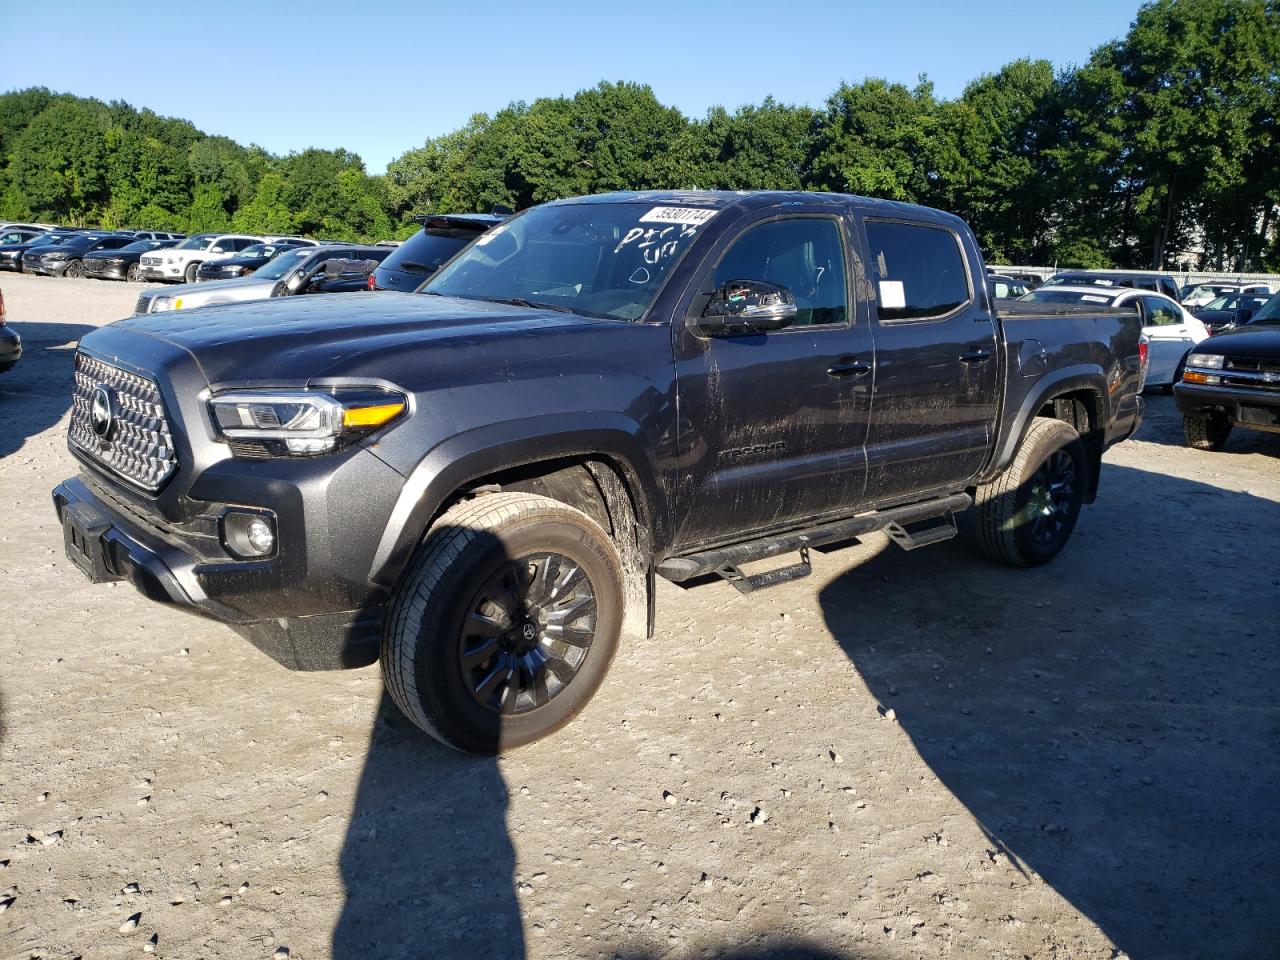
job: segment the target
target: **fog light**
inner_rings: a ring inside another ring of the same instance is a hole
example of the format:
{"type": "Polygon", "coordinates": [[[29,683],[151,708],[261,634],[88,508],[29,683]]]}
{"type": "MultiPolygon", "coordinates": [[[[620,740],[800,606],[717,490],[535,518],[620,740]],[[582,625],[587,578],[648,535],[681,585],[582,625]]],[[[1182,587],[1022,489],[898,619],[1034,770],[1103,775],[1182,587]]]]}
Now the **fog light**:
{"type": "Polygon", "coordinates": [[[234,555],[242,559],[267,557],[275,552],[276,538],[272,518],[263,514],[239,512],[231,512],[224,515],[222,522],[222,537],[224,545],[234,555]]]}

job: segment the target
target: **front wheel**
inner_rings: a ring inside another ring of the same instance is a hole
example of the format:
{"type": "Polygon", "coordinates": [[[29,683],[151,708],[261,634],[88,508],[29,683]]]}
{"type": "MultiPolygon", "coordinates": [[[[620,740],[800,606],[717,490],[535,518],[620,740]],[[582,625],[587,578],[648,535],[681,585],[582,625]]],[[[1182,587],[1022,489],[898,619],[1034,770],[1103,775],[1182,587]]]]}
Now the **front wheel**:
{"type": "Polygon", "coordinates": [[[977,490],[977,531],[979,547],[992,559],[1018,566],[1034,566],[1048,562],[1062,550],[1074,529],[1084,499],[1086,470],[1086,457],[1083,444],[1075,428],[1061,420],[1039,417],[1034,419],[1013,461],[1002,475],[977,490]]]}
{"type": "Polygon", "coordinates": [[[72,278],[83,278],[84,274],[84,269],[82,261],[78,259],[74,259],[69,261],[64,271],[64,276],[72,278]]]}
{"type": "Polygon", "coordinates": [[[416,726],[452,747],[472,753],[495,753],[545,737],[571,720],[597,690],[618,647],[624,602],[620,559],[606,532],[586,514],[552,499],[525,493],[496,493],[465,501],[448,511],[433,525],[393,597],[382,644],[381,660],[387,691],[416,726]]]}
{"type": "Polygon", "coordinates": [[[140,276],[140,265],[137,263],[133,263],[128,266],[126,272],[126,282],[139,282],[140,276]]]}
{"type": "Polygon", "coordinates": [[[189,284],[196,282],[199,264],[193,263],[187,266],[184,273],[185,282],[189,284]]]}
{"type": "Polygon", "coordinates": [[[1232,421],[1224,414],[1185,414],[1184,419],[1184,434],[1187,445],[1194,449],[1210,451],[1219,451],[1224,448],[1232,429],[1232,421]]]}

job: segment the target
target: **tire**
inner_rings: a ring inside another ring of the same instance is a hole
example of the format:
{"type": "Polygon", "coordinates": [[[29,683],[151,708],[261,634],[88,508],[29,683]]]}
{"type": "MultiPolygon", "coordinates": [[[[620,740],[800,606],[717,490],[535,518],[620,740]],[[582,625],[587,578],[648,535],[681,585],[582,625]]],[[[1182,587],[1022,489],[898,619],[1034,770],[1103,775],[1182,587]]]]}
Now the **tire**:
{"type": "Polygon", "coordinates": [[[134,263],[128,266],[126,270],[126,274],[125,278],[126,282],[135,283],[140,281],[140,264],[134,263]]]}
{"type": "Polygon", "coordinates": [[[200,265],[197,263],[191,263],[185,268],[184,275],[185,282],[189,284],[196,282],[198,269],[200,265]]]}
{"type": "Polygon", "coordinates": [[[1233,426],[1232,422],[1227,416],[1220,414],[1185,414],[1183,420],[1186,445],[1194,449],[1209,451],[1220,451],[1224,448],[1233,426]]]}
{"type": "Polygon", "coordinates": [[[1069,424],[1053,418],[1035,418],[1011,464],[997,479],[978,488],[976,530],[979,547],[991,559],[1017,566],[1036,566],[1048,562],[1062,550],[1074,529],[1084,498],[1086,475],[1086,453],[1077,431],[1069,424]]]}
{"type": "Polygon", "coordinates": [[[63,274],[64,277],[74,278],[79,279],[84,277],[84,271],[83,262],[78,259],[73,259],[68,262],[63,274]]]}
{"type": "Polygon", "coordinates": [[[497,493],[462,502],[445,513],[431,528],[393,595],[382,642],[381,659],[386,688],[395,702],[418,728],[464,753],[492,754],[545,737],[573,719],[598,688],[616,651],[621,630],[624,599],[620,560],[606,532],[584,513],[549,498],[523,493],[497,493]]]}

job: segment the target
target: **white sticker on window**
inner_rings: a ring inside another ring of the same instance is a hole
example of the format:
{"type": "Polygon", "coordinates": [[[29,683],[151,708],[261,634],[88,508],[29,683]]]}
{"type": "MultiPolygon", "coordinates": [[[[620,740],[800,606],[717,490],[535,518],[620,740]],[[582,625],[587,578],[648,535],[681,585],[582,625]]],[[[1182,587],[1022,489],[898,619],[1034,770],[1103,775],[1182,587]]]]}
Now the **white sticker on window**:
{"type": "Polygon", "coordinates": [[[704,224],[714,217],[717,211],[713,209],[676,207],[665,207],[659,206],[651,209],[638,219],[640,223],[663,223],[699,226],[704,224]]]}
{"type": "Polygon", "coordinates": [[[879,289],[880,307],[890,309],[900,309],[906,306],[904,285],[902,281],[880,280],[879,289]]]}
{"type": "Polygon", "coordinates": [[[1109,299],[1105,297],[1085,294],[1081,298],[1082,301],[1096,303],[1100,303],[1104,304],[1109,303],[1109,299]]]}

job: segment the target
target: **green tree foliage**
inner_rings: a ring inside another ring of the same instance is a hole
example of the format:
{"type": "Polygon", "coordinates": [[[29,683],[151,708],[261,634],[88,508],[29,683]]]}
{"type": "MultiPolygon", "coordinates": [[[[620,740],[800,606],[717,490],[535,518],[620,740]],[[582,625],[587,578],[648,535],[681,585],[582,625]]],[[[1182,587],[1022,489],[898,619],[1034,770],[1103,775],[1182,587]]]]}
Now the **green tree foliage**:
{"type": "Polygon", "coordinates": [[[0,217],[205,230],[221,229],[371,240],[412,234],[417,214],[519,208],[565,196],[626,189],[673,188],[832,190],[937,205],[969,220],[990,260],[1084,266],[1170,266],[1187,263],[1240,270],[1280,266],[1280,156],[1276,119],[1280,109],[1280,8],[1279,0],[1155,0],[1141,8],[1126,36],[1099,46],[1084,65],[1057,73],[1047,61],[1017,60],[970,83],[959,98],[940,101],[924,76],[913,88],[875,78],[840,85],[818,110],[766,100],[687,119],[642,84],[606,81],[572,95],[516,102],[401,154],[382,176],[369,176],[360,157],[346,150],[308,149],[281,158],[123,103],[106,104],[36,88],[0,95],[0,217]]]}

